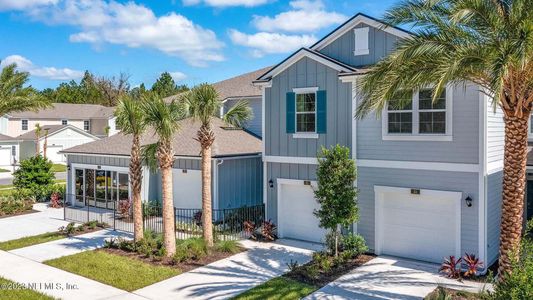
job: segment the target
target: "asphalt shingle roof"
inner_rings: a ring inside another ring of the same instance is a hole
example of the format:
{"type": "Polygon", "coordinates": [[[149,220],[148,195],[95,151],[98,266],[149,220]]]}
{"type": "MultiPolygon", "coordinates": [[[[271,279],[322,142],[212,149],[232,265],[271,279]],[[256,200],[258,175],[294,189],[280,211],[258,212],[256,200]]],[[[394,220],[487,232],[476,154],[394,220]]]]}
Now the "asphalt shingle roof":
{"type": "Polygon", "coordinates": [[[114,107],[106,107],[101,105],[91,104],[83,104],[61,103],[54,103],[52,107],[40,110],[36,112],[32,111],[17,112],[9,113],[8,115],[14,118],[28,118],[51,119],[85,119],[100,118],[107,119],[113,116],[114,111],[114,107]]]}
{"type": "MultiPolygon", "coordinates": [[[[228,156],[232,156],[261,153],[261,140],[241,129],[227,126],[222,120],[215,118],[212,123],[213,128],[216,138],[212,148],[212,157],[228,156]]],[[[112,155],[129,156],[131,151],[132,141],[131,137],[118,132],[118,134],[96,141],[77,146],[64,150],[63,153],[68,153],[112,155]]],[[[174,138],[173,145],[174,152],[176,156],[184,156],[199,157],[201,148],[199,142],[195,140],[200,124],[189,119],[180,121],[181,129],[174,138]]],[[[141,137],[141,144],[144,145],[154,143],[158,140],[154,132],[150,130],[141,137]]]]}

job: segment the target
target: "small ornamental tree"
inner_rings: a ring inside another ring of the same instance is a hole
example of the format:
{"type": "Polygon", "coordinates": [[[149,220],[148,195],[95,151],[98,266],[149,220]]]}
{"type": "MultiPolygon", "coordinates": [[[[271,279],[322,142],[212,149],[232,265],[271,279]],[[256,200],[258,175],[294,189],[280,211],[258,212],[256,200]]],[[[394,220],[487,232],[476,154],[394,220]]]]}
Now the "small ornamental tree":
{"type": "Polygon", "coordinates": [[[313,213],[319,218],[321,227],[330,230],[335,235],[335,256],[338,256],[338,242],[341,226],[346,227],[357,221],[359,217],[357,203],[357,190],[354,185],[357,176],[355,162],[350,157],[350,150],[346,147],[336,145],[328,149],[323,147],[318,155],[318,163],[317,176],[318,186],[314,193],[316,199],[321,207],[313,213]]]}
{"type": "Polygon", "coordinates": [[[21,161],[19,169],[14,172],[13,184],[17,190],[30,192],[28,193],[37,200],[42,200],[47,196],[54,184],[55,175],[51,170],[52,166],[52,162],[40,155],[38,155],[21,161]]]}

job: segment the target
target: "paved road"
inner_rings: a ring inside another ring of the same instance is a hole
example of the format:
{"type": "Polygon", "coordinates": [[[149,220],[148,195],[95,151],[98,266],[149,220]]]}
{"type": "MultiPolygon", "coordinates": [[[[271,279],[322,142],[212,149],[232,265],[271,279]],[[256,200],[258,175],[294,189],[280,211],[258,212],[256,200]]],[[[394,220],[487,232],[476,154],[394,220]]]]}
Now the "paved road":
{"type": "MultiPolygon", "coordinates": [[[[12,184],[13,177],[12,176],[10,177],[0,178],[0,185],[7,185],[12,184]]],[[[55,175],[56,179],[65,180],[66,178],[66,172],[58,172],[60,173],[55,173],[55,175]]]]}

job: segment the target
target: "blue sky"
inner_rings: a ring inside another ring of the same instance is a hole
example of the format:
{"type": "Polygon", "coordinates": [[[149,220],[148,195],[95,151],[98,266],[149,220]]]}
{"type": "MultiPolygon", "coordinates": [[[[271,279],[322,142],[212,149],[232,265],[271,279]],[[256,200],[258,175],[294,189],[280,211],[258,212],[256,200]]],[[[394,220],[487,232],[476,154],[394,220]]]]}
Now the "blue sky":
{"type": "Polygon", "coordinates": [[[21,69],[30,72],[32,85],[38,88],[54,87],[63,81],[78,80],[85,69],[99,75],[110,76],[123,72],[129,73],[131,85],[135,86],[143,82],[149,87],[162,71],[169,71],[180,83],[192,85],[204,82],[214,82],[252,70],[277,63],[293,51],[303,46],[308,46],[359,11],[379,18],[396,0],[295,0],[291,1],[273,0],[147,0],[125,1],[91,0],[0,0],[0,58],[3,64],[16,61],[21,69]]]}

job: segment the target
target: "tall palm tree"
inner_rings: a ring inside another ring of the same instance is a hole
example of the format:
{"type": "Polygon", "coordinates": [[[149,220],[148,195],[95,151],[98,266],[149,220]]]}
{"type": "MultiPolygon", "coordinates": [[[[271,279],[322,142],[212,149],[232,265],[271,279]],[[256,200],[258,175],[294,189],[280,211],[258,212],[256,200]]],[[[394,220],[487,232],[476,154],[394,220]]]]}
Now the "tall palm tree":
{"type": "Polygon", "coordinates": [[[0,73],[0,115],[4,115],[11,112],[18,112],[30,110],[35,111],[47,107],[51,105],[45,98],[40,96],[36,90],[30,86],[25,86],[29,80],[29,73],[25,72],[20,72],[16,70],[16,64],[10,64],[3,68],[0,73]]]}
{"type": "Polygon", "coordinates": [[[35,126],[35,138],[36,136],[35,145],[35,152],[36,150],[35,156],[39,156],[40,154],[40,141],[39,141],[41,136],[42,130],[42,128],[39,123],[36,123],[35,126]]]}
{"type": "Polygon", "coordinates": [[[511,250],[517,249],[521,238],[526,166],[528,126],[533,98],[533,6],[530,0],[405,0],[386,13],[384,21],[394,25],[402,25],[413,24],[416,31],[413,37],[399,42],[397,49],[387,57],[375,65],[372,69],[359,83],[363,100],[358,108],[357,116],[361,117],[374,110],[380,113],[391,99],[401,99],[411,90],[415,90],[428,86],[435,86],[434,100],[441,94],[447,84],[473,82],[480,86],[480,90],[491,97],[494,108],[499,107],[504,111],[505,137],[502,213],[499,270],[500,274],[510,271],[509,255],[511,250]]]}
{"type": "MultiPolygon", "coordinates": [[[[188,114],[195,120],[201,123],[200,129],[197,133],[197,139],[201,146],[201,155],[202,165],[201,169],[202,175],[202,213],[203,235],[208,246],[213,246],[212,204],[211,181],[211,170],[212,146],[215,140],[215,135],[212,129],[211,120],[219,115],[222,103],[219,99],[218,94],[214,87],[208,84],[201,84],[183,95],[185,108],[188,114]]],[[[240,101],[226,112],[222,119],[227,123],[234,126],[240,127],[252,117],[252,113],[251,109],[246,101],[240,101]]]]}
{"type": "Polygon", "coordinates": [[[172,144],[174,136],[180,129],[179,121],[184,118],[183,106],[176,101],[167,103],[159,96],[155,93],[148,93],[143,96],[142,108],[144,112],[146,124],[152,129],[159,139],[157,143],[144,146],[144,151],[153,155],[144,155],[149,157],[153,156],[157,157],[157,163],[162,175],[162,192],[163,230],[164,246],[166,250],[166,255],[170,257],[176,253],[176,242],[173,197],[173,189],[172,170],[174,159],[174,154],[172,144]]]}
{"type": "Polygon", "coordinates": [[[119,102],[114,113],[117,125],[121,130],[123,134],[132,135],[132,144],[129,167],[130,179],[132,189],[134,230],[134,241],[140,241],[143,237],[142,202],[141,195],[142,173],[141,144],[140,140],[142,135],[146,130],[146,124],[143,110],[141,104],[140,99],[134,99],[128,96],[123,96],[119,102]]]}

